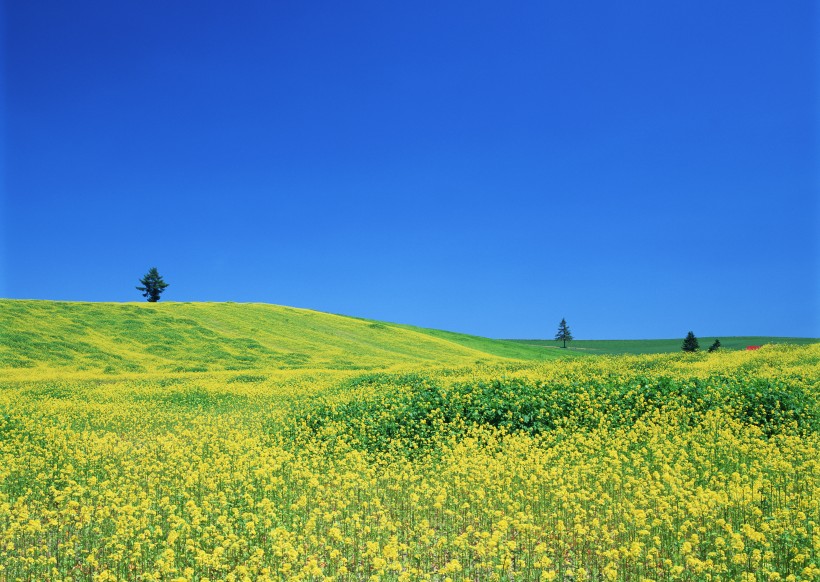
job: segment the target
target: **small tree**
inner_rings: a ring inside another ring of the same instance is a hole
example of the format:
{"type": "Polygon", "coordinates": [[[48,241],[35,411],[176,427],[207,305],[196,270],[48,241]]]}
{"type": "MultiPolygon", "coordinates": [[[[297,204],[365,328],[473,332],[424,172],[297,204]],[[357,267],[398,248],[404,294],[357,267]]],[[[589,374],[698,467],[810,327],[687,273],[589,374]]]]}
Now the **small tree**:
{"type": "Polygon", "coordinates": [[[717,351],[721,346],[720,340],[716,339],[714,343],[709,347],[707,351],[711,353],[717,351]]]}
{"type": "Polygon", "coordinates": [[[566,342],[574,340],[567,324],[565,318],[562,318],[557,332],[555,336],[555,340],[564,342],[562,348],[566,348],[566,342]]]}
{"type": "Polygon", "coordinates": [[[699,344],[697,339],[692,331],[689,331],[686,337],[683,342],[682,346],[682,350],[686,352],[696,352],[699,348],[699,344]]]}
{"type": "Polygon", "coordinates": [[[159,299],[161,294],[168,285],[162,278],[155,267],[152,267],[144,277],[139,281],[143,286],[136,287],[149,302],[157,302],[159,299]]]}

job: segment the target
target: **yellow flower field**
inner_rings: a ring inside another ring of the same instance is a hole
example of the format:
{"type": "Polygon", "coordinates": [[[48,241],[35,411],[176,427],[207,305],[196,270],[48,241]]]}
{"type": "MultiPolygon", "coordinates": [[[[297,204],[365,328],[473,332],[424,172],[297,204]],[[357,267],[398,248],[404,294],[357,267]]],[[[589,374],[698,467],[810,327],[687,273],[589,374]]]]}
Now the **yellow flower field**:
{"type": "Polygon", "coordinates": [[[805,347],[765,347],[755,352],[575,359],[533,364],[503,360],[446,367],[404,365],[375,371],[304,369],[190,373],[146,372],[110,376],[91,371],[10,373],[0,386],[0,580],[716,580],[820,580],[820,345],[805,347]]]}

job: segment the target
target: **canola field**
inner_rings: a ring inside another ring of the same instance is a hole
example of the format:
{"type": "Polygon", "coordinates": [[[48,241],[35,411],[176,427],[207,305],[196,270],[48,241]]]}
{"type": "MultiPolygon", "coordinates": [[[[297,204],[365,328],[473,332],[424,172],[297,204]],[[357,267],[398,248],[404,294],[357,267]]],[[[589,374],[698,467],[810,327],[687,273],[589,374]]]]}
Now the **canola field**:
{"type": "Polygon", "coordinates": [[[30,348],[31,365],[5,369],[0,379],[0,580],[138,580],[142,581],[265,580],[819,580],[820,569],[820,344],[805,346],[764,346],[760,351],[579,358],[535,362],[457,351],[449,361],[384,365],[365,358],[350,368],[272,367],[178,371],[153,363],[114,359],[115,371],[87,366],[50,366],[30,348]]]}

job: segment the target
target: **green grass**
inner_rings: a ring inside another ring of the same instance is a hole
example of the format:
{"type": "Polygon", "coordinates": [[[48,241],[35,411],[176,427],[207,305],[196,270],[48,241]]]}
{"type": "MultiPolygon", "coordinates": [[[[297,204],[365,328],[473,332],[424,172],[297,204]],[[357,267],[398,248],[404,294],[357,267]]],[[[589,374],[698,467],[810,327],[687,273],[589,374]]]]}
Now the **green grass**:
{"type": "MultiPolygon", "coordinates": [[[[162,371],[171,373],[289,369],[365,370],[412,364],[470,365],[505,359],[540,361],[580,355],[679,352],[683,338],[663,340],[574,340],[568,350],[557,349],[558,343],[550,340],[501,340],[267,304],[209,303],[95,303],[13,300],[0,299],[0,369],[40,369],[85,371],[112,374],[162,371]]],[[[720,338],[725,349],[744,349],[748,345],[772,343],[814,343],[820,340],[807,338],[731,337],[720,338]]],[[[699,338],[702,350],[708,348],[715,338],[699,338]]]]}
{"type": "Polygon", "coordinates": [[[406,364],[468,365],[505,358],[540,360],[566,356],[554,351],[515,343],[398,325],[269,304],[205,303],[95,303],[13,300],[0,300],[0,368],[83,370],[114,374],[156,371],[179,372],[280,369],[374,369],[406,364]]]}
{"type": "MultiPolygon", "coordinates": [[[[561,344],[553,340],[506,340],[510,342],[542,349],[547,348],[551,351],[594,354],[642,354],[680,352],[684,337],[676,339],[622,340],[576,340],[568,344],[566,351],[560,348],[561,344]]],[[[720,339],[722,349],[731,350],[742,350],[751,345],[780,344],[790,344],[805,345],[820,342],[820,338],[799,338],[764,336],[742,336],[738,337],[698,337],[700,350],[707,350],[716,339],[720,339]]]]}
{"type": "Polygon", "coordinates": [[[558,352],[554,350],[546,350],[540,345],[530,345],[524,342],[513,340],[492,339],[483,337],[441,330],[430,329],[401,324],[393,324],[399,327],[419,332],[483,352],[504,358],[541,361],[546,360],[553,360],[557,358],[566,356],[566,352],[558,352]]]}

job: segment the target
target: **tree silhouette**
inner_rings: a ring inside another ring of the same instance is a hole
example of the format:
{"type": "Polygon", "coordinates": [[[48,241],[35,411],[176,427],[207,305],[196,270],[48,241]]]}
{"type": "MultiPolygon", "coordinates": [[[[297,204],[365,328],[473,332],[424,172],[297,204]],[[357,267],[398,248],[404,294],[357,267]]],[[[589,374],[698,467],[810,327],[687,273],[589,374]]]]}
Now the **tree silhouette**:
{"type": "Polygon", "coordinates": [[[136,287],[149,302],[155,302],[159,301],[160,295],[168,285],[159,274],[156,267],[152,267],[144,277],[139,281],[143,286],[136,287]]]}
{"type": "Polygon", "coordinates": [[[563,348],[566,348],[566,342],[574,340],[564,317],[562,319],[559,325],[558,331],[555,336],[555,341],[563,341],[563,348]]]}
{"type": "Polygon", "coordinates": [[[699,344],[697,339],[692,331],[689,331],[686,337],[683,342],[682,346],[682,350],[686,352],[696,352],[699,348],[699,344]]]}

